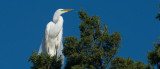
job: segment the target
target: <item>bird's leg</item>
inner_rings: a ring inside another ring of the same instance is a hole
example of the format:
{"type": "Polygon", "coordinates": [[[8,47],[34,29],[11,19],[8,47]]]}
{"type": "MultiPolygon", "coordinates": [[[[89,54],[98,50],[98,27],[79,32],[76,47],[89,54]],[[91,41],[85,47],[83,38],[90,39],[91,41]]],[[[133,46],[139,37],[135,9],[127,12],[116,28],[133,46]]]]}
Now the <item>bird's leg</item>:
{"type": "Polygon", "coordinates": [[[56,55],[57,57],[57,52],[58,46],[57,45],[55,46],[56,50],[56,55]]]}
{"type": "Polygon", "coordinates": [[[50,69],[49,65],[48,64],[48,69],[50,69]]]}
{"type": "Polygon", "coordinates": [[[49,50],[47,42],[45,45],[46,53],[49,54],[49,50]]]}

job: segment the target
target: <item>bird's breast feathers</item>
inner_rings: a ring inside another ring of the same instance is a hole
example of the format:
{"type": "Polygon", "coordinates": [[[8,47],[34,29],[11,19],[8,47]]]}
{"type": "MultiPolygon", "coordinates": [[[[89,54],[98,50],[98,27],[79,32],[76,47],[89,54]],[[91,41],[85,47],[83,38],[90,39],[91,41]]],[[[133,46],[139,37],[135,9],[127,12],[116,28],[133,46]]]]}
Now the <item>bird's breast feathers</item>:
{"type": "Polygon", "coordinates": [[[48,23],[46,28],[46,32],[49,32],[47,34],[49,38],[56,38],[60,32],[62,28],[62,26],[58,24],[55,24],[55,23],[51,21],[51,22],[48,23]]]}

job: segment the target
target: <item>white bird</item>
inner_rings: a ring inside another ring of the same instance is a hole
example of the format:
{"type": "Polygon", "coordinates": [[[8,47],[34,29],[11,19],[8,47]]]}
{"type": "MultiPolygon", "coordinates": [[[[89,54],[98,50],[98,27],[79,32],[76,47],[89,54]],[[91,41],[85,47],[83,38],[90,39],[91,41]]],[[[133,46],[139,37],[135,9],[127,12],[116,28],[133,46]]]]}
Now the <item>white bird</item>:
{"type": "MultiPolygon", "coordinates": [[[[54,21],[51,21],[47,24],[44,37],[40,46],[40,48],[38,54],[42,53],[47,54],[51,54],[49,55],[53,56],[57,54],[57,56],[62,55],[64,54],[62,54],[63,46],[62,40],[63,28],[63,17],[61,16],[62,14],[72,10],[74,9],[59,9],[54,13],[53,20],[54,21]]],[[[64,59],[64,56],[63,57],[64,59]]]]}

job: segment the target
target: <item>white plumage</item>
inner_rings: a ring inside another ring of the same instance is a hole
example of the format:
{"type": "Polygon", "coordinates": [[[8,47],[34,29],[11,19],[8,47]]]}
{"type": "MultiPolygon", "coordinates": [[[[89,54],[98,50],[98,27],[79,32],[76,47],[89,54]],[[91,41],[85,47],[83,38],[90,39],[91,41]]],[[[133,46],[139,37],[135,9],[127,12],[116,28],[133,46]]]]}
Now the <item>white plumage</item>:
{"type": "Polygon", "coordinates": [[[39,54],[43,52],[43,53],[47,54],[51,54],[49,55],[53,56],[57,54],[57,56],[58,56],[62,55],[62,59],[64,57],[62,53],[63,47],[62,39],[63,29],[63,17],[61,15],[66,12],[73,10],[74,9],[64,9],[66,10],[62,9],[58,9],[54,14],[53,19],[53,21],[51,21],[47,24],[44,37],[40,46],[39,53],[39,54]]]}

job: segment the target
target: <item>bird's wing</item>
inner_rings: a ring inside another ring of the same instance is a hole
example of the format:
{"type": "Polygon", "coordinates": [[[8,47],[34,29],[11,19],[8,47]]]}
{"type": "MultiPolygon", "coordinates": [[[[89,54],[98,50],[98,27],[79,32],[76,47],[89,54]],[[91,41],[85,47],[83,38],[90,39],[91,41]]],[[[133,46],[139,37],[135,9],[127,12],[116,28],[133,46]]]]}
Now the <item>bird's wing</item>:
{"type": "Polygon", "coordinates": [[[45,31],[44,36],[41,43],[38,54],[43,53],[41,52],[45,53],[48,53],[48,41],[47,43],[49,35],[50,25],[52,22],[49,22],[46,27],[45,31]]]}
{"type": "Polygon", "coordinates": [[[49,36],[50,32],[49,34],[50,30],[50,29],[52,22],[49,22],[46,27],[45,32],[45,37],[44,35],[45,39],[44,37],[45,43],[45,48],[47,54],[49,52],[48,48],[49,50],[48,45],[49,36]]]}

